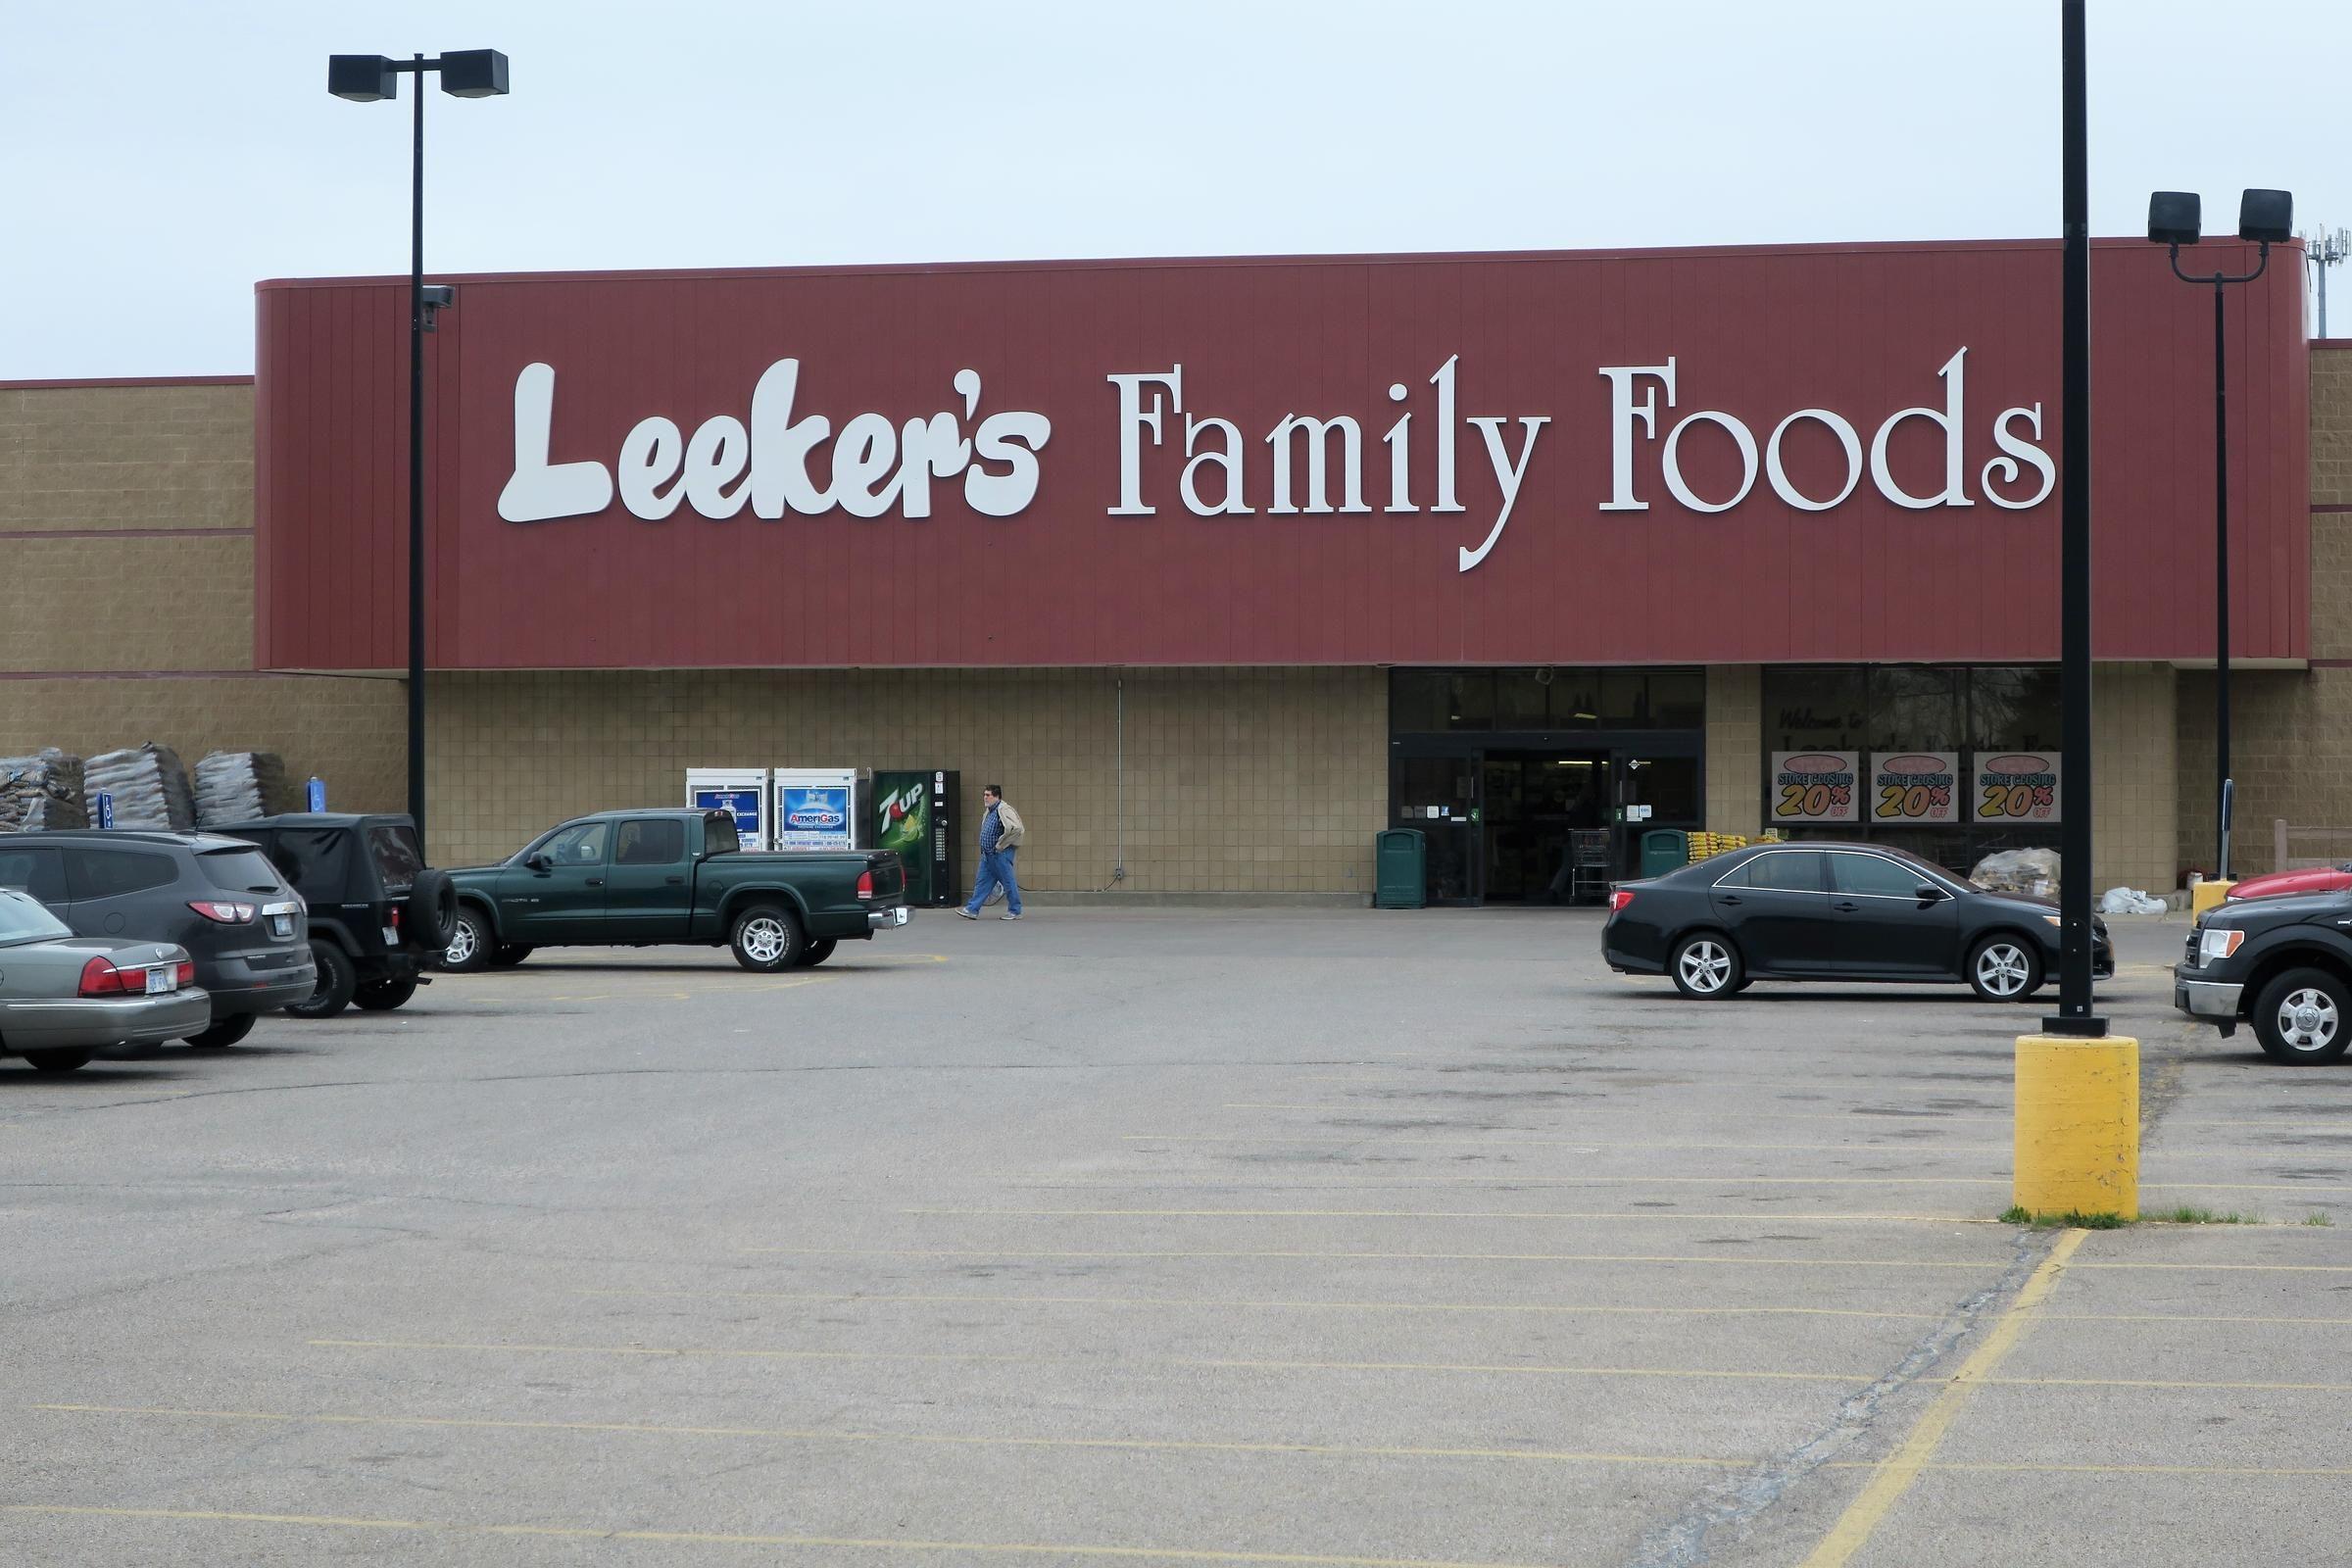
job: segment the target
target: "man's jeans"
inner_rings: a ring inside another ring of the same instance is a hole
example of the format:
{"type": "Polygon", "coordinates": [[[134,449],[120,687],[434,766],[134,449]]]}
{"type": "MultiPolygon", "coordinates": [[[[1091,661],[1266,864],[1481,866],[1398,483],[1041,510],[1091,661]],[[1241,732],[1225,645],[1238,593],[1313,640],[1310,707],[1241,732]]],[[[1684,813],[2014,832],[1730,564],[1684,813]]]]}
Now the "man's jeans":
{"type": "Polygon", "coordinates": [[[983,853],[972,896],[966,906],[967,912],[977,914],[997,888],[1002,887],[1006,896],[1008,912],[1017,915],[1022,912],[1021,895],[1016,881],[1014,860],[1017,854],[1015,850],[983,853]]]}

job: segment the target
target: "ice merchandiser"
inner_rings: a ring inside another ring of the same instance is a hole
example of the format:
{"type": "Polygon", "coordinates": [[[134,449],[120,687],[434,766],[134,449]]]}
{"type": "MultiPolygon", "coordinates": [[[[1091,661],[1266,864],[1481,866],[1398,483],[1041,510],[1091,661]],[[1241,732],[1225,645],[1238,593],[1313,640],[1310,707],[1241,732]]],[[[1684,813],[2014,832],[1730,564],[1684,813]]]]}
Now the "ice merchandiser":
{"type": "Polygon", "coordinates": [[[872,773],[868,770],[778,767],[771,770],[770,847],[776,851],[856,849],[867,847],[872,773]]]}
{"type": "Polygon", "coordinates": [[[686,775],[686,804],[699,809],[727,809],[735,818],[743,851],[763,852],[771,845],[769,807],[769,774],[766,768],[688,768],[686,775]]]}
{"type": "Polygon", "coordinates": [[[962,894],[958,850],[960,825],[959,773],[954,770],[879,771],[874,775],[870,847],[898,852],[905,866],[909,904],[940,907],[958,901],[962,894]]]}

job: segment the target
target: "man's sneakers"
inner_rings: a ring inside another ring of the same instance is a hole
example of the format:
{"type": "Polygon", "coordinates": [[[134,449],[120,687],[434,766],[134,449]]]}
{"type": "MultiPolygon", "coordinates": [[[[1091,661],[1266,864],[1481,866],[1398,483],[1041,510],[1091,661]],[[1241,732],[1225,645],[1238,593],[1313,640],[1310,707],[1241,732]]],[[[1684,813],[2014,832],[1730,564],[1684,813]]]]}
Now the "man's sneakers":
{"type": "Polygon", "coordinates": [[[1021,914],[1014,912],[1008,912],[999,917],[1003,921],[1015,921],[1022,918],[1021,914]]]}
{"type": "Polygon", "coordinates": [[[967,920],[976,920],[980,917],[972,910],[966,907],[958,907],[957,914],[967,920]]]}

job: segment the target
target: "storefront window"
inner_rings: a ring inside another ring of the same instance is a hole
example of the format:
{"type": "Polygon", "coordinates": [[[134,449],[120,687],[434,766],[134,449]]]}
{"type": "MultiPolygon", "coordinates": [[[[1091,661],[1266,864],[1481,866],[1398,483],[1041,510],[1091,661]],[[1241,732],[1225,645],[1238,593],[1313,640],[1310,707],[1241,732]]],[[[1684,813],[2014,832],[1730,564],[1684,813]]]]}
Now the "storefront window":
{"type": "Polygon", "coordinates": [[[1867,720],[1865,674],[1860,668],[1822,666],[1767,670],[1763,689],[1766,751],[1839,750],[1859,748],[1867,720]]]}
{"type": "Polygon", "coordinates": [[[1393,678],[1392,731],[1417,733],[1456,730],[1485,730],[1494,726],[1494,673],[1489,670],[1461,671],[1398,671],[1393,678]]]}
{"type": "Polygon", "coordinates": [[[1697,728],[1704,723],[1705,696],[1705,676],[1700,670],[1652,672],[1648,678],[1648,698],[1651,722],[1659,728],[1697,728]]]}
{"type": "Polygon", "coordinates": [[[1637,833],[1643,826],[1697,826],[1702,824],[1699,759],[1684,757],[1631,760],[1625,781],[1625,800],[1627,805],[1647,805],[1652,808],[1646,822],[1635,825],[1637,833]]]}
{"type": "Polygon", "coordinates": [[[1541,678],[1550,672],[1532,669],[1505,669],[1495,672],[1495,728],[1502,730],[1542,730],[1549,728],[1549,695],[1557,680],[1541,678]]]}
{"type": "Polygon", "coordinates": [[[2061,673],[2054,667],[2014,667],[1984,666],[1971,670],[1970,702],[1971,719],[1970,747],[1982,750],[2057,750],[2062,744],[2061,673]]]}
{"type": "Polygon", "coordinates": [[[1967,671],[1958,667],[1894,666],[1872,667],[1867,675],[1868,748],[1874,751],[1945,751],[1959,748],[1964,727],[1963,693],[1967,671]]]}

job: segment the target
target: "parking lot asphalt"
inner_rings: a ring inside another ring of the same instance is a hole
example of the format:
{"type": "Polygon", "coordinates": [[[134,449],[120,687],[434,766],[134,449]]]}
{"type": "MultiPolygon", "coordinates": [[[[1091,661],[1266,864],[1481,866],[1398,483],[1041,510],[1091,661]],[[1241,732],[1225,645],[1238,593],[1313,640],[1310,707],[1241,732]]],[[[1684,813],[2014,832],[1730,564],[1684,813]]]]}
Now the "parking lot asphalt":
{"type": "Polygon", "coordinates": [[[2117,921],[2121,971],[2101,1003],[2143,1045],[2143,1208],[2193,1207],[2257,1220],[2081,1233],[2007,1226],[2012,1040],[2039,1015],[1948,992],[1770,986],[1713,1004],[1603,970],[1590,913],[1543,910],[1307,913],[1060,909],[970,926],[940,913],[816,970],[762,978],[704,951],[545,955],[509,973],[443,978],[399,1014],[269,1021],[234,1052],[120,1052],[67,1080],[0,1066],[0,1564],[463,1564],[940,1563],[1621,1564],[2304,1563],[2337,1556],[2352,1528],[2342,1410],[2352,1390],[2352,1067],[2290,1070],[2174,1017],[2167,977],[2181,920],[2117,921]]]}

